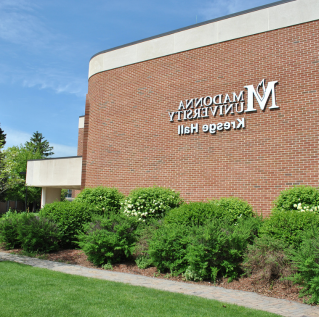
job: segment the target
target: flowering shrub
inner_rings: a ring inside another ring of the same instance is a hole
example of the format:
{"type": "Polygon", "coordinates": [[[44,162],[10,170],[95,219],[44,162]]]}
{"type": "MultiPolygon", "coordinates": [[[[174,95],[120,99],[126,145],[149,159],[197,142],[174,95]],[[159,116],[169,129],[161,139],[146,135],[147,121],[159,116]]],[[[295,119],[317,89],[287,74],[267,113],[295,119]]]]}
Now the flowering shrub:
{"type": "MultiPolygon", "coordinates": [[[[294,210],[299,206],[309,206],[310,208],[315,206],[319,206],[319,191],[317,188],[309,186],[296,186],[282,191],[278,197],[274,202],[274,210],[283,210],[287,211],[294,210]],[[297,205],[297,207],[294,206],[297,205]]],[[[300,211],[305,208],[301,208],[300,211]]]]}
{"type": "Polygon", "coordinates": [[[140,188],[133,190],[121,204],[122,206],[122,211],[126,216],[131,217],[136,217],[139,222],[144,222],[148,219],[153,218],[161,218],[171,209],[177,207],[182,203],[182,199],[180,198],[179,194],[170,189],[161,187],[152,187],[148,188],[140,188]]]}
{"type": "Polygon", "coordinates": [[[118,213],[120,209],[120,202],[125,196],[117,190],[119,189],[99,186],[94,188],[86,188],[76,197],[75,201],[79,201],[87,204],[91,206],[94,211],[94,213],[103,215],[108,215],[111,213],[118,213]]]}
{"type": "Polygon", "coordinates": [[[302,203],[297,203],[299,204],[294,204],[294,208],[295,208],[300,212],[319,212],[319,206],[316,206],[302,205],[302,203]]]}

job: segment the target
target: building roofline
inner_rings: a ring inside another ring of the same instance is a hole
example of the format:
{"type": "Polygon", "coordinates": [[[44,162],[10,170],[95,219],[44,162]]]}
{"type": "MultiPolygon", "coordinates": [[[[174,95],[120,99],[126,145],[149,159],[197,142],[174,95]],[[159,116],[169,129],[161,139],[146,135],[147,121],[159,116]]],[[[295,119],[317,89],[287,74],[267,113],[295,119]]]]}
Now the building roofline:
{"type": "Polygon", "coordinates": [[[28,162],[31,161],[37,161],[52,160],[64,159],[77,158],[82,158],[82,156],[68,156],[66,157],[59,157],[53,158],[37,159],[27,160],[28,162]]]}
{"type": "Polygon", "coordinates": [[[198,27],[204,25],[231,18],[249,13],[257,11],[276,6],[287,3],[297,1],[295,0],[280,0],[282,1],[277,1],[272,3],[260,6],[250,9],[227,15],[217,18],[208,20],[200,23],[195,24],[185,27],[177,29],[150,37],[135,41],[125,44],[108,49],[99,52],[93,55],[90,59],[90,61],[95,57],[101,54],[105,53],[126,47],[144,42],[151,40],[169,35],[190,29],[198,27]]]}

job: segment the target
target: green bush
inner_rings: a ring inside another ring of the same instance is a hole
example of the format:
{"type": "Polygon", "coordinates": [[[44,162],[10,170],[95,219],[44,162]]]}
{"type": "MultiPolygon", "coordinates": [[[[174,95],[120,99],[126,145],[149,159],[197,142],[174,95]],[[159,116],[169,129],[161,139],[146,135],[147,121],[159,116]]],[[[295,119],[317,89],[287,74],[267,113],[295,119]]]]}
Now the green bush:
{"type": "Polygon", "coordinates": [[[243,257],[248,245],[253,241],[261,224],[261,219],[252,217],[246,219],[240,218],[236,224],[232,224],[226,221],[218,220],[214,220],[206,226],[202,228],[201,234],[193,236],[187,250],[187,254],[186,258],[189,264],[188,270],[194,273],[200,279],[211,279],[215,281],[218,275],[229,278],[229,281],[238,277],[241,272],[241,264],[243,257]]]}
{"type": "Polygon", "coordinates": [[[297,209],[298,204],[301,204],[303,206],[317,207],[318,210],[319,202],[319,191],[316,187],[307,186],[301,185],[303,186],[298,186],[287,189],[281,192],[277,199],[274,202],[274,210],[281,210],[288,211],[297,209]]]}
{"type": "Polygon", "coordinates": [[[135,231],[137,226],[137,222],[135,218],[129,217],[119,214],[112,214],[107,218],[100,216],[96,216],[92,222],[85,225],[85,233],[80,234],[78,237],[79,241],[78,244],[88,257],[88,260],[99,266],[109,263],[116,263],[128,258],[132,255],[136,240],[136,236],[135,231]]]}
{"type": "Polygon", "coordinates": [[[259,235],[267,235],[276,239],[281,240],[290,245],[294,247],[298,247],[301,243],[304,232],[309,230],[312,228],[319,228],[319,214],[314,212],[300,212],[297,210],[275,210],[271,213],[270,217],[265,219],[263,225],[260,230],[259,235]]]}
{"type": "Polygon", "coordinates": [[[289,278],[287,278],[303,287],[300,291],[300,297],[305,296],[309,296],[307,302],[309,304],[319,304],[319,229],[310,230],[304,234],[302,242],[299,248],[295,250],[291,250],[290,257],[294,264],[298,272],[289,278]]]}
{"type": "Polygon", "coordinates": [[[242,218],[240,217],[246,218],[254,216],[255,214],[251,205],[247,202],[243,200],[236,197],[223,197],[225,198],[216,199],[209,201],[213,204],[219,207],[223,215],[223,218],[227,218],[229,221],[236,222],[238,218],[242,218]]]}
{"type": "Polygon", "coordinates": [[[6,249],[12,249],[21,247],[21,241],[19,240],[18,233],[17,231],[19,222],[23,214],[24,213],[20,213],[9,211],[3,215],[0,219],[0,241],[2,244],[3,242],[6,249]]]}
{"type": "Polygon", "coordinates": [[[178,207],[182,202],[179,194],[168,188],[158,187],[151,187],[147,188],[138,188],[130,192],[130,193],[122,203],[122,211],[126,216],[131,217],[135,217],[139,221],[145,221],[153,218],[158,219],[163,217],[170,209],[178,207]]]}
{"type": "Polygon", "coordinates": [[[200,226],[204,224],[208,221],[213,218],[222,218],[223,213],[221,208],[217,205],[205,202],[192,202],[188,204],[184,204],[177,208],[170,210],[164,220],[165,223],[171,223],[187,225],[193,225],[200,226]]]}
{"type": "Polygon", "coordinates": [[[252,217],[247,219],[239,219],[237,223],[232,224],[226,220],[213,219],[204,226],[190,226],[172,223],[165,224],[155,232],[149,246],[149,253],[153,263],[161,271],[170,271],[177,274],[184,273],[185,278],[197,280],[208,279],[216,280],[217,274],[227,277],[231,279],[236,278],[241,271],[240,265],[243,256],[248,244],[252,242],[261,224],[261,219],[252,217]]]}
{"type": "Polygon", "coordinates": [[[149,242],[152,238],[154,234],[161,225],[163,220],[152,219],[148,219],[150,220],[146,223],[140,221],[136,231],[136,242],[134,252],[135,261],[138,267],[144,269],[152,265],[152,262],[149,253],[149,242]]]}
{"type": "Polygon", "coordinates": [[[292,272],[292,265],[287,253],[289,249],[288,245],[285,242],[266,235],[255,239],[254,243],[252,245],[248,245],[248,248],[245,254],[242,266],[246,274],[251,275],[255,278],[268,282],[281,278],[289,276],[292,272]]]}
{"type": "Polygon", "coordinates": [[[21,246],[24,251],[31,252],[37,252],[46,253],[58,250],[59,248],[59,243],[61,236],[58,226],[50,220],[36,216],[32,214],[28,214],[24,213],[21,217],[19,221],[17,229],[18,237],[19,241],[21,241],[21,246]]]}
{"type": "Polygon", "coordinates": [[[64,202],[56,202],[49,204],[45,205],[39,214],[40,216],[51,220],[56,223],[59,227],[62,235],[60,244],[62,248],[74,247],[77,240],[76,236],[83,231],[83,227],[87,222],[91,221],[93,212],[91,211],[90,206],[84,203],[75,201],[71,202],[66,201],[64,202]]]}
{"type": "Polygon", "coordinates": [[[120,202],[125,196],[121,193],[115,188],[111,188],[105,187],[99,186],[101,187],[90,188],[86,188],[77,196],[75,200],[90,205],[97,214],[103,215],[107,215],[111,213],[118,213],[121,207],[120,202]]]}
{"type": "Polygon", "coordinates": [[[169,271],[178,274],[185,272],[188,265],[186,258],[187,253],[186,249],[191,242],[191,232],[192,228],[188,226],[172,223],[163,225],[156,231],[155,231],[153,236],[149,243],[149,248],[148,252],[151,258],[152,263],[156,266],[158,270],[162,272],[169,271]]]}

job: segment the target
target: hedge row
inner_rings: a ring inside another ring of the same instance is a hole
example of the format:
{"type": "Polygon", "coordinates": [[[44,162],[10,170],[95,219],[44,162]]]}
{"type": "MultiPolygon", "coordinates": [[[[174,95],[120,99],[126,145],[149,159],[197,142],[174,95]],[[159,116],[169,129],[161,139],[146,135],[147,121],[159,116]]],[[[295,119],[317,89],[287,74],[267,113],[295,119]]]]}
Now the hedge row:
{"type": "Polygon", "coordinates": [[[21,247],[28,251],[50,252],[58,249],[79,246],[94,264],[101,266],[134,259],[140,268],[156,266],[159,271],[177,275],[182,274],[186,280],[211,280],[215,282],[219,277],[227,277],[231,280],[243,274],[256,276],[269,282],[279,278],[285,278],[303,286],[301,295],[307,295],[310,303],[319,303],[319,218],[319,191],[315,188],[307,186],[298,186],[282,192],[276,200],[270,217],[265,219],[258,217],[248,203],[237,198],[225,198],[203,202],[194,202],[185,204],[177,193],[170,189],[157,187],[136,189],[126,198],[114,188],[85,189],[74,202],[63,202],[46,205],[41,211],[39,215],[8,213],[0,219],[0,240],[8,248],[21,247]]]}

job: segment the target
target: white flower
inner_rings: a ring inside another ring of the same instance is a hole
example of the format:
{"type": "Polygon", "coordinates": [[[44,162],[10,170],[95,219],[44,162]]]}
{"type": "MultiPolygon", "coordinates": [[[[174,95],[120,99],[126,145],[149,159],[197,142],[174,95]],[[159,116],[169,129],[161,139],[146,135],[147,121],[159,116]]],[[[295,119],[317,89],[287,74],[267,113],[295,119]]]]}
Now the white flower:
{"type": "Polygon", "coordinates": [[[297,204],[294,204],[294,208],[297,208],[297,204]]]}

